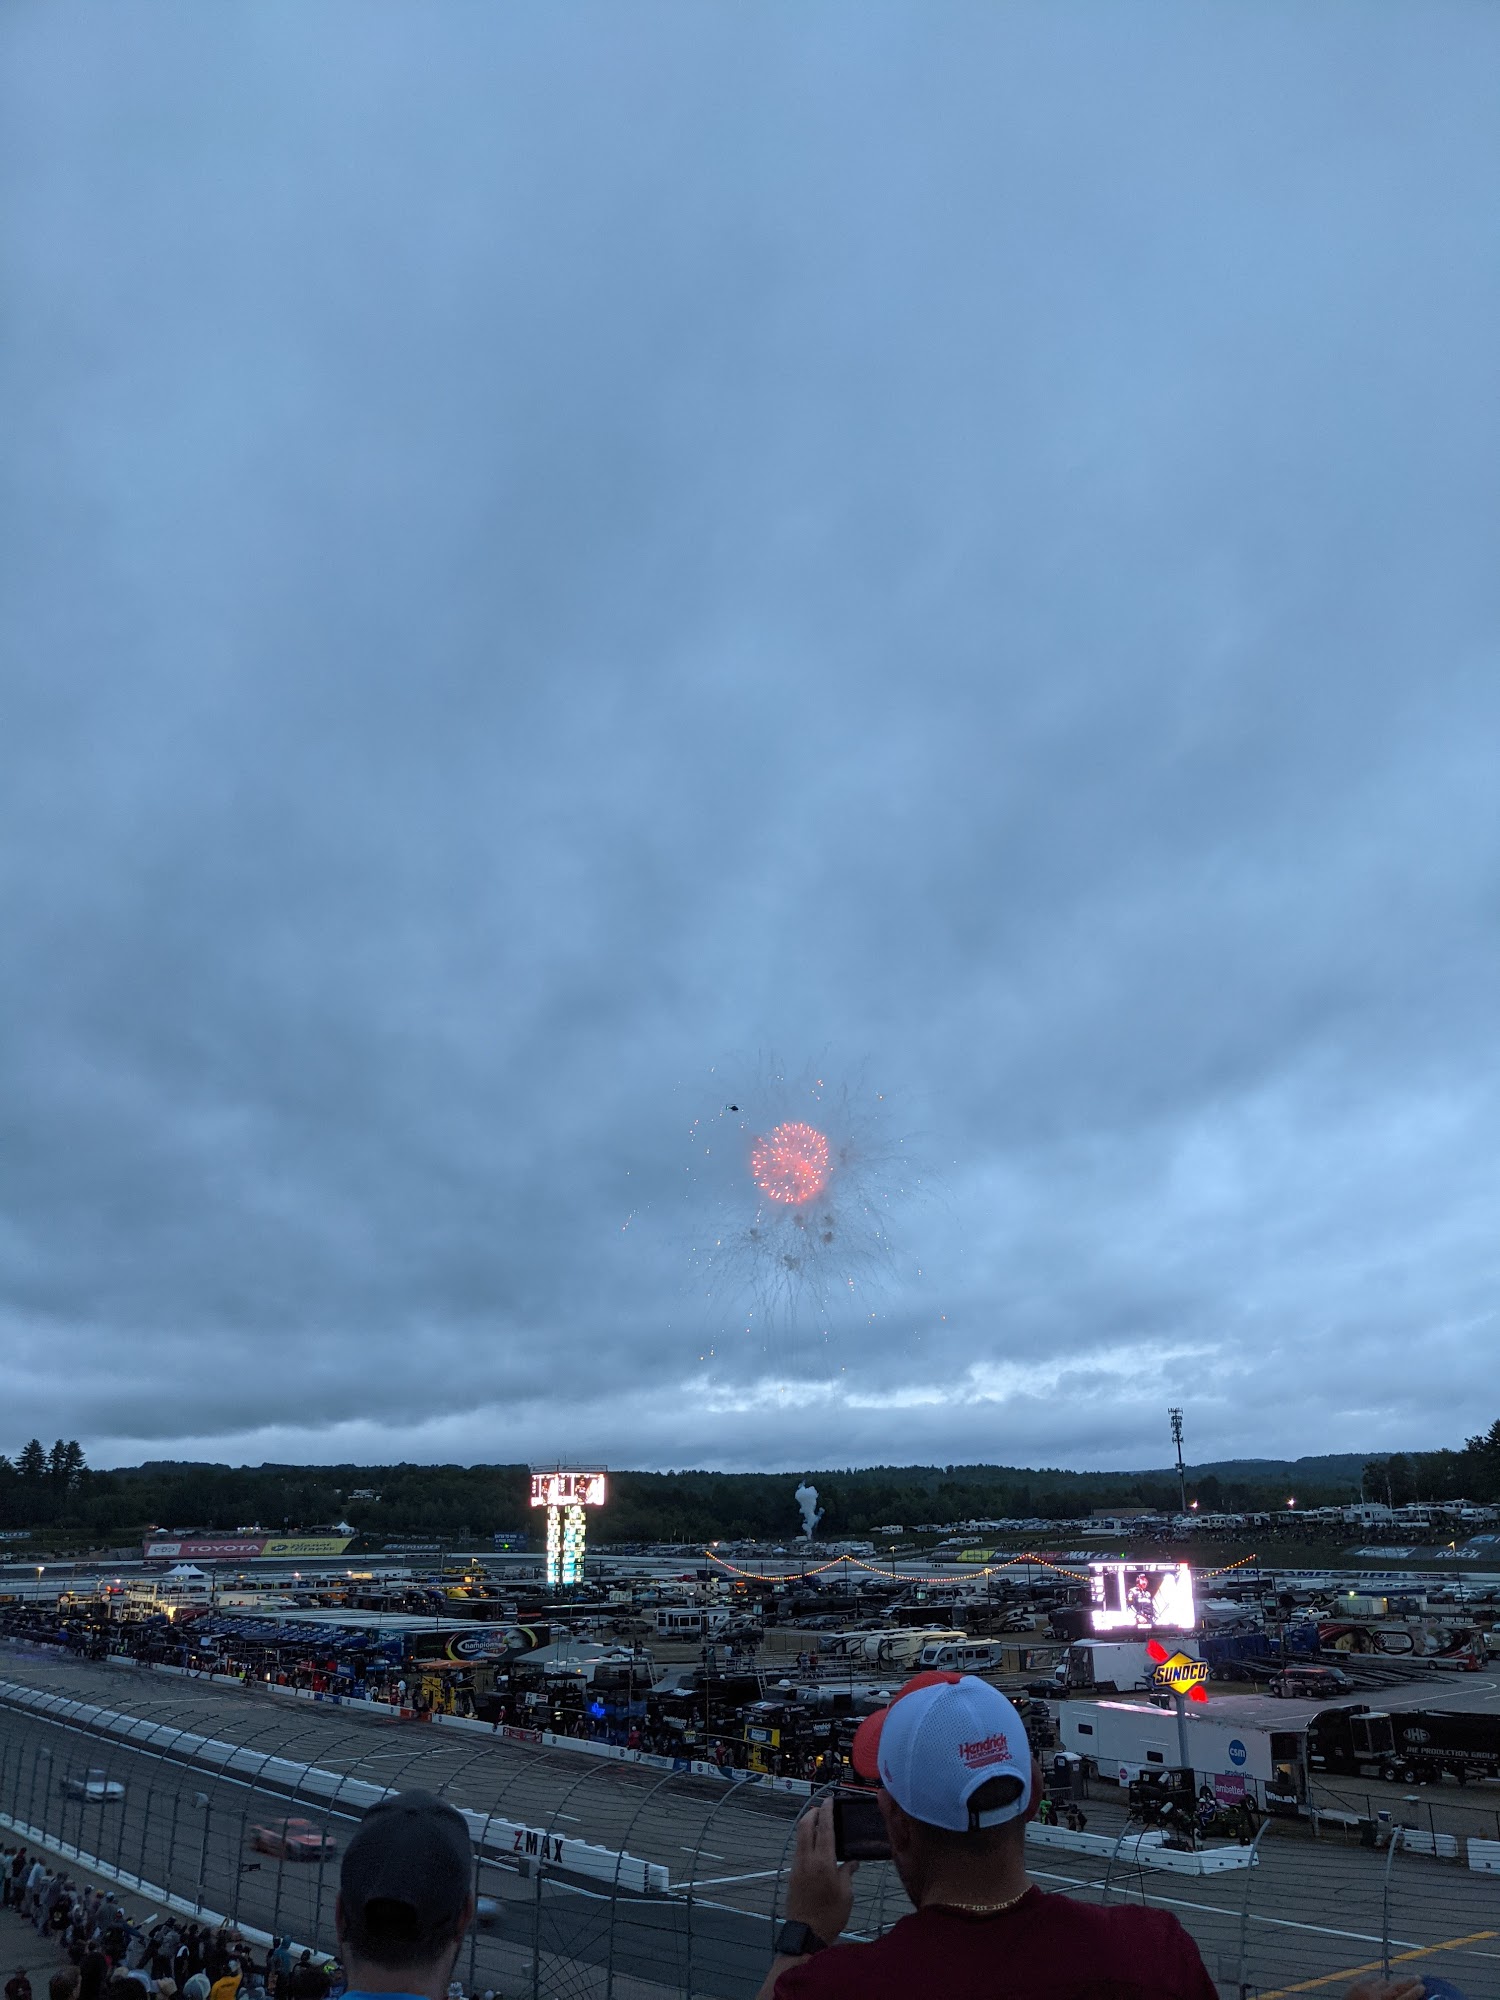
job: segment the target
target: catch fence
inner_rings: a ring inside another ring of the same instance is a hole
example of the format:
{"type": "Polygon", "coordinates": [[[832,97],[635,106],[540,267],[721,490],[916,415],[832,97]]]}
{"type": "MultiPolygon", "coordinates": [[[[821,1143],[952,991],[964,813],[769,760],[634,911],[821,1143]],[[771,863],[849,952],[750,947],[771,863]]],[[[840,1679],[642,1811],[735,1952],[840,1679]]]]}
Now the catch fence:
{"type": "MultiPolygon", "coordinates": [[[[444,1795],[470,1817],[481,1911],[457,1970],[467,1992],[539,2000],[749,2000],[765,1975],[802,1799],[685,1770],[668,1772],[324,1706],[99,1670],[64,1690],[45,1670],[0,1686],[0,1826],[72,1867],[115,1883],[137,1919],[173,1910],[239,1926],[252,1941],[280,1935],[333,1955],[337,1852],[373,1799],[416,1784],[444,1795]],[[291,1817],[331,1835],[336,1850],[298,1861],[288,1854],[281,1824],[291,1817]]],[[[1251,1851],[1219,1852],[1224,1872],[1196,1873],[1192,1856],[1152,1853],[1110,1789],[1086,1802],[1087,1832],[1034,1828],[1027,1861],[1039,1885],[1098,1903],[1141,1902],[1173,1911],[1194,1935],[1224,1996],[1332,1995],[1382,1965],[1443,1974],[1474,1999],[1500,1994],[1500,1874],[1470,1868],[1474,1842],[1500,1850],[1493,1808],[1435,1798],[1390,1806],[1329,1798],[1318,1830],[1269,1821],[1251,1851]]],[[[892,1868],[866,1864],[858,1876],[853,1932],[875,1936],[908,1909],[892,1868]]]]}

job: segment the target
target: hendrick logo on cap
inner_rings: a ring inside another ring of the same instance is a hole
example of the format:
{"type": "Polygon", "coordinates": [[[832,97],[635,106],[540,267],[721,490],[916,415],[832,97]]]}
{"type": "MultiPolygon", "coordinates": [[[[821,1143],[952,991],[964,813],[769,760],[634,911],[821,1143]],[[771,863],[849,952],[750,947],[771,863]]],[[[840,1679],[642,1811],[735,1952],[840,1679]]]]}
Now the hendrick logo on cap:
{"type": "Polygon", "coordinates": [[[960,1744],[959,1749],[961,1757],[967,1766],[972,1769],[982,1768],[991,1764],[1003,1764],[1012,1761],[1007,1736],[1003,1733],[997,1733],[982,1739],[960,1744]]]}

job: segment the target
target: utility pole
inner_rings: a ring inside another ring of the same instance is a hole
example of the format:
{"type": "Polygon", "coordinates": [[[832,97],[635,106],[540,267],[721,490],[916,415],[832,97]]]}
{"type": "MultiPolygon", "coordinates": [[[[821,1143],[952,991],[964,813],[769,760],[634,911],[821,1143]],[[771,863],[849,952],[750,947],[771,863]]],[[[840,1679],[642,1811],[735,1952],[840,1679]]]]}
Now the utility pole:
{"type": "Polygon", "coordinates": [[[1180,1511],[1186,1515],[1187,1509],[1185,1482],[1185,1470],[1183,1458],[1183,1410],[1179,1407],[1171,1407],[1169,1413],[1171,1432],[1176,1451],[1176,1467],[1179,1479],[1180,1501],[1180,1511]]]}

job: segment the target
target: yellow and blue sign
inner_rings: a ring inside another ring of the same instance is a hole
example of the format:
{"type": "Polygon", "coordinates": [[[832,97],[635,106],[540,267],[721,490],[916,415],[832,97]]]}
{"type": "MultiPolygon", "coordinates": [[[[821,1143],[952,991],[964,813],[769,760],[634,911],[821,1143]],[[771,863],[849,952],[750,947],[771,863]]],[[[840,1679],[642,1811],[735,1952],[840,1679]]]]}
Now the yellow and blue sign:
{"type": "Polygon", "coordinates": [[[1155,1685],[1198,1702],[1207,1701],[1206,1686],[1209,1671],[1206,1662],[1193,1659],[1180,1650],[1168,1656],[1155,1641],[1147,1650],[1156,1661],[1153,1677],[1155,1685]]]}

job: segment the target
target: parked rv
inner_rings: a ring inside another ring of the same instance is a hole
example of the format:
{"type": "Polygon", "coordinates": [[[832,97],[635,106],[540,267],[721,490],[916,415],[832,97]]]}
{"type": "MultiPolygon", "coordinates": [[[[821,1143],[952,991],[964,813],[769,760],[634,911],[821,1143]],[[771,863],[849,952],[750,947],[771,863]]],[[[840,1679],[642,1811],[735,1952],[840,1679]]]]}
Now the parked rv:
{"type": "Polygon", "coordinates": [[[961,1642],[946,1641],[929,1643],[922,1648],[918,1661],[920,1669],[977,1674],[988,1672],[1000,1666],[1004,1649],[999,1644],[968,1640],[961,1642]]]}
{"type": "Polygon", "coordinates": [[[655,1631],[660,1638],[694,1641],[717,1636],[727,1630],[731,1620],[729,1608],[670,1605],[657,1608],[651,1613],[655,1631]]]}

